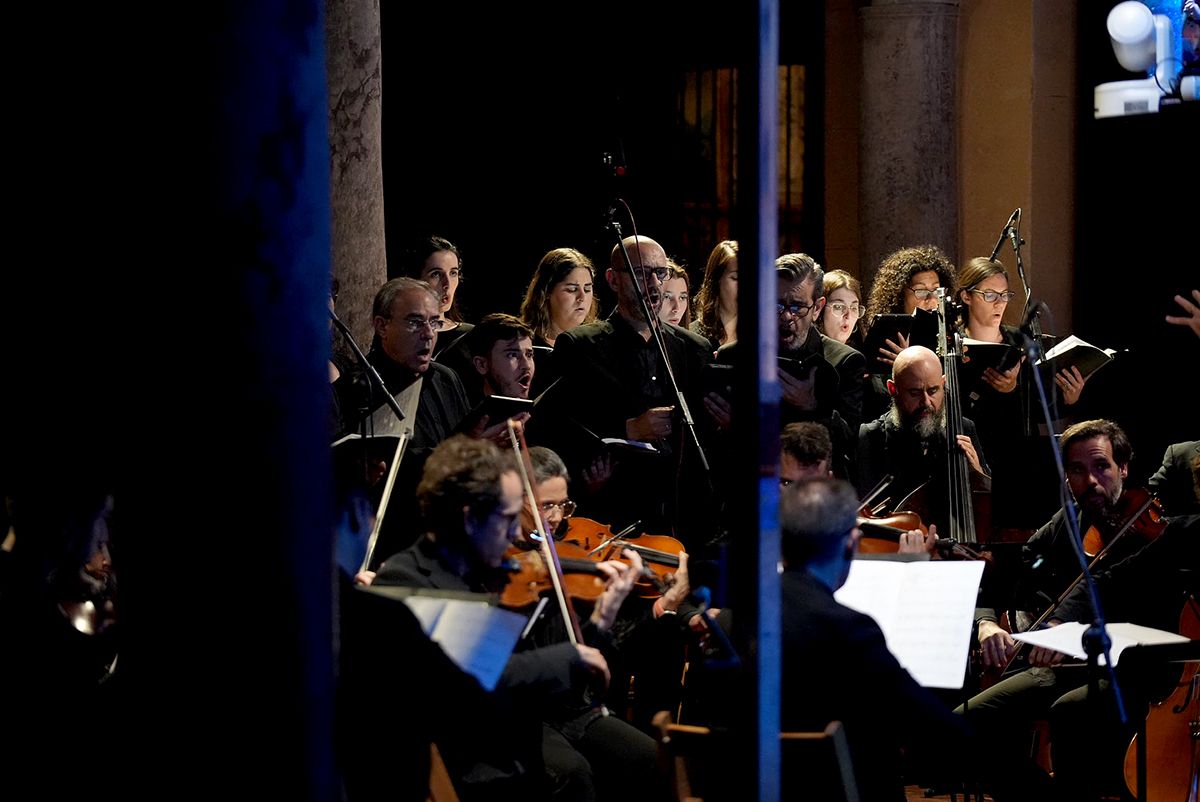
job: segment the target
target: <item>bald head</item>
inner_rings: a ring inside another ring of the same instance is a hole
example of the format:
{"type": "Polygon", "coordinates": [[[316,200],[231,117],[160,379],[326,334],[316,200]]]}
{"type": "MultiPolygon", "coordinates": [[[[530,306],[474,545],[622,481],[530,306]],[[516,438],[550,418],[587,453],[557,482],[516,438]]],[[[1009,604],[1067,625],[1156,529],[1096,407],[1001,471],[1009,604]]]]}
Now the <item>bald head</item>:
{"type": "Polygon", "coordinates": [[[943,418],[944,400],[944,380],[941,361],[933,351],[922,346],[912,346],[901,351],[893,365],[893,378],[887,382],[888,391],[893,397],[893,419],[897,424],[914,430],[923,438],[930,436],[939,426],[943,418]]]}
{"type": "Polygon", "coordinates": [[[917,371],[924,376],[928,376],[932,371],[940,380],[942,373],[941,361],[933,351],[923,346],[911,346],[901,351],[893,363],[892,380],[899,383],[901,376],[912,371],[917,371]]]}
{"type": "MultiPolygon", "coordinates": [[[[630,236],[623,239],[622,244],[627,252],[633,265],[659,266],[666,264],[666,256],[665,249],[653,239],[643,236],[630,236]]],[[[624,269],[625,265],[620,246],[614,246],[610,256],[610,268],[619,271],[624,269]]]]}
{"type": "MultiPolygon", "coordinates": [[[[645,293],[652,315],[656,315],[661,304],[661,286],[667,275],[667,256],[662,246],[652,239],[643,236],[635,237],[630,236],[622,241],[640,285],[645,293]]],[[[620,247],[614,247],[606,277],[617,296],[617,311],[648,337],[649,326],[642,313],[633,277],[626,267],[620,247]]]]}

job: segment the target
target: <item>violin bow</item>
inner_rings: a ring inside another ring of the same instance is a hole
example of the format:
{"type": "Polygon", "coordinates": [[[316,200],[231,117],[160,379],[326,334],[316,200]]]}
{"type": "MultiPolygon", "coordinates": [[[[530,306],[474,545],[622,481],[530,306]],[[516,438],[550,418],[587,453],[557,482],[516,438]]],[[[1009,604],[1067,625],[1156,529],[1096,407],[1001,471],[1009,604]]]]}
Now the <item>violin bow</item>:
{"type": "Polygon", "coordinates": [[[523,433],[519,433],[512,419],[508,418],[507,423],[510,438],[515,454],[519,455],[516,461],[525,491],[529,500],[540,535],[540,548],[549,570],[549,574],[564,621],[568,624],[567,630],[568,638],[573,646],[577,646],[584,641],[580,624],[577,616],[565,593],[565,584],[560,561],[554,544],[554,540],[541,513],[541,506],[532,486],[530,478],[533,472],[532,465],[523,433]]]}
{"type": "MultiPolygon", "coordinates": [[[[1126,521],[1104,547],[1093,558],[1086,567],[1089,574],[1141,517],[1158,500],[1151,494],[1126,521]]],[[[1086,574],[1081,572],[1062,592],[1054,601],[1030,626],[1028,631],[1033,631],[1039,628],[1085,578],[1086,574]]],[[[1008,669],[1019,656],[1026,643],[1020,642],[999,670],[1002,676],[1008,669]]]]}

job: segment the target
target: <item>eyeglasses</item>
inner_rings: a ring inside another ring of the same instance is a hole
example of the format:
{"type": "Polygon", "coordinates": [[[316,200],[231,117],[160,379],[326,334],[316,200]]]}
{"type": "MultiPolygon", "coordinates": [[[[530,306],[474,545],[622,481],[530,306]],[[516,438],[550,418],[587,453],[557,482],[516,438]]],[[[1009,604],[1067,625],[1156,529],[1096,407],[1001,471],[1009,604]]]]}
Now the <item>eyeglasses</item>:
{"type": "Polygon", "coordinates": [[[923,301],[935,296],[938,289],[916,289],[906,286],[905,290],[912,293],[917,300],[923,301]]]}
{"type": "Polygon", "coordinates": [[[856,302],[851,304],[847,304],[840,301],[836,301],[829,304],[827,308],[835,315],[844,315],[848,312],[857,317],[861,311],[860,304],[856,302]]]}
{"type": "Polygon", "coordinates": [[[436,333],[443,329],[446,325],[447,321],[441,317],[427,319],[416,317],[407,317],[402,320],[403,324],[408,331],[412,333],[419,333],[427,326],[432,332],[436,333]]]}
{"type": "Polygon", "coordinates": [[[971,289],[970,292],[980,295],[986,303],[993,303],[1002,300],[1009,303],[1015,296],[1015,292],[1011,291],[1005,291],[1001,292],[990,290],[985,290],[971,289]]]}
{"type": "Polygon", "coordinates": [[[638,273],[642,273],[643,278],[648,274],[652,274],[657,278],[660,283],[666,281],[669,274],[669,268],[665,266],[637,266],[633,269],[638,273]]]}
{"type": "Polygon", "coordinates": [[[564,518],[568,518],[572,516],[577,506],[575,502],[571,500],[566,500],[562,502],[543,502],[541,505],[541,510],[544,515],[549,515],[554,509],[559,509],[564,518]]]}
{"type": "Polygon", "coordinates": [[[778,303],[778,314],[783,315],[786,311],[793,317],[801,317],[806,316],[813,307],[813,305],[806,305],[795,303],[788,304],[778,303]]]}

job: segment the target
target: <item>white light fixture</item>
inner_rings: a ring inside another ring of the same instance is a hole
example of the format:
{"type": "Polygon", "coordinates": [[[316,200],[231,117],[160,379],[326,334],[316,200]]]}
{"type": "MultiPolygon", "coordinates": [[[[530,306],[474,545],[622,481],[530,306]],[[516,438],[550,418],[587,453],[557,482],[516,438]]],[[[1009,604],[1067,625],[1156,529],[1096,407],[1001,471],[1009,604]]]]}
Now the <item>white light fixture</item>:
{"type": "MultiPolygon", "coordinates": [[[[1094,116],[1098,118],[1158,112],[1161,98],[1173,91],[1179,75],[1180,65],[1172,54],[1171,23],[1167,15],[1154,15],[1145,4],[1136,0],[1127,0],[1116,5],[1110,12],[1107,19],[1107,27],[1116,59],[1126,69],[1132,72],[1154,71],[1151,76],[1143,79],[1105,83],[1094,87],[1094,116]]],[[[1194,95],[1194,79],[1189,82],[1187,90],[1194,95]]]]}

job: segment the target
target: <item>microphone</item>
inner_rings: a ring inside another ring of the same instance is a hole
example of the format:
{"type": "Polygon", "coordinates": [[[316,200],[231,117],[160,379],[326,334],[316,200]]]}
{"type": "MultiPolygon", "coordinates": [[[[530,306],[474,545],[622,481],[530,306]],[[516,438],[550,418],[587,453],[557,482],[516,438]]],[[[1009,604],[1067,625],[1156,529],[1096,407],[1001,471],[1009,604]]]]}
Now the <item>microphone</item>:
{"type": "Polygon", "coordinates": [[[996,261],[1005,239],[1011,235],[1014,230],[1014,226],[1019,223],[1022,210],[1018,207],[1010,216],[1003,229],[990,256],[990,261],[996,261]]]}
{"type": "Polygon", "coordinates": [[[1007,235],[1012,242],[1014,249],[1019,248],[1020,243],[1017,228],[1019,226],[1021,215],[1021,209],[1018,207],[1013,213],[1008,222],[1006,229],[1007,235]]]}

